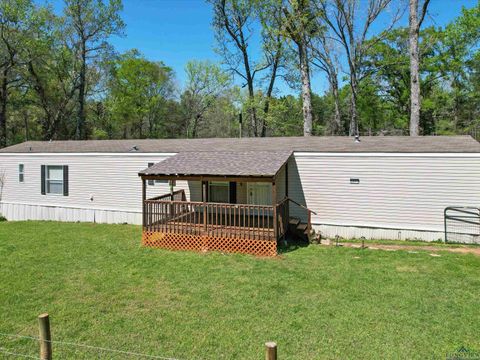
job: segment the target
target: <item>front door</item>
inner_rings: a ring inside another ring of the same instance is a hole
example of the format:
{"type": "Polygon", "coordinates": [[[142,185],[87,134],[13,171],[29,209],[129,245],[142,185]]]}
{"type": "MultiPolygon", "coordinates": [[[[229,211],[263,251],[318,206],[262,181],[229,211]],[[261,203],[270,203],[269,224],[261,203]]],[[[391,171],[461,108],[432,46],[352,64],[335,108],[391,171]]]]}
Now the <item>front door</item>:
{"type": "Polygon", "coordinates": [[[248,182],[247,184],[248,200],[248,204],[261,205],[272,205],[272,183],[254,182],[248,182]]]}

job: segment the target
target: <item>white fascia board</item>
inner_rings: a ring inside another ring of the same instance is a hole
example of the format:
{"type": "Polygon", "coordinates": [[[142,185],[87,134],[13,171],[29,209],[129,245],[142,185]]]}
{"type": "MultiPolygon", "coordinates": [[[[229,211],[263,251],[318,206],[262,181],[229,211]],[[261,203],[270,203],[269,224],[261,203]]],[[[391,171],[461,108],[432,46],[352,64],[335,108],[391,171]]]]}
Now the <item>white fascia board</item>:
{"type": "Polygon", "coordinates": [[[100,156],[98,157],[106,156],[111,157],[109,156],[128,157],[143,157],[166,156],[172,156],[178,154],[173,152],[165,153],[124,153],[120,152],[110,153],[104,153],[102,152],[98,153],[94,153],[88,152],[86,153],[0,153],[0,157],[3,156],[24,156],[22,157],[29,156],[66,156],[64,157],[72,156],[76,157],[81,156],[100,156]]]}
{"type": "Polygon", "coordinates": [[[370,153],[334,152],[294,152],[294,156],[303,157],[315,156],[328,157],[438,157],[459,158],[457,157],[466,158],[480,158],[480,153],[384,153],[376,152],[370,153]]]}
{"type": "MultiPolygon", "coordinates": [[[[448,157],[452,158],[459,157],[480,158],[480,153],[403,153],[359,152],[304,152],[294,151],[292,155],[300,157],[318,156],[327,157],[448,157]]],[[[0,153],[0,157],[5,156],[68,156],[93,156],[136,157],[168,156],[172,156],[177,154],[177,152],[144,153],[127,153],[119,152],[109,153],[103,152],[95,153],[91,152],[81,153],[50,153],[0,153]]]]}

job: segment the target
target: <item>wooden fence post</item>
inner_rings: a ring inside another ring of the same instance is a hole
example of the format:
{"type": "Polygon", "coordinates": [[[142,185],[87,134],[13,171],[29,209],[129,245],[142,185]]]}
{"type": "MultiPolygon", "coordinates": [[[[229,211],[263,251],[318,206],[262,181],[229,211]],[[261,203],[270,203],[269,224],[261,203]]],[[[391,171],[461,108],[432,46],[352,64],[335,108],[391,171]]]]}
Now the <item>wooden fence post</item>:
{"type": "Polygon", "coordinates": [[[49,319],[49,314],[45,313],[38,316],[39,327],[40,355],[40,360],[52,360],[52,352],[51,335],[49,319]]]}
{"type": "Polygon", "coordinates": [[[274,342],[266,342],[265,344],[266,350],[265,360],[277,360],[277,344],[274,342]]]}

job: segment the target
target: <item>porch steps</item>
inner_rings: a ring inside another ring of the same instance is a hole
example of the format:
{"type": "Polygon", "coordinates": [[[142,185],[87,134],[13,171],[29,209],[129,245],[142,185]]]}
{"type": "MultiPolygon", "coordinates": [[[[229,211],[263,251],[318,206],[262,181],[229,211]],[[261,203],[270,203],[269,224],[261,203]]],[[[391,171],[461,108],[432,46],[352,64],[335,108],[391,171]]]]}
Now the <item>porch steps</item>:
{"type": "Polygon", "coordinates": [[[295,217],[291,217],[289,220],[289,231],[291,235],[299,240],[306,241],[308,242],[308,226],[306,223],[302,223],[300,219],[295,217]]]}

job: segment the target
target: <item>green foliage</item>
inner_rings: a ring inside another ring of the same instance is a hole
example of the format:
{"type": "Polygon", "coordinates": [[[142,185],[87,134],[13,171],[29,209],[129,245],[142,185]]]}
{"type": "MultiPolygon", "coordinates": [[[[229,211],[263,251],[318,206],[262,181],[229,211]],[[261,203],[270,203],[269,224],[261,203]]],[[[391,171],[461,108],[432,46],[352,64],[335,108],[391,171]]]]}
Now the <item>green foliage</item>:
{"type": "MultiPolygon", "coordinates": [[[[41,6],[30,0],[6,0],[0,2],[0,72],[7,75],[0,78],[0,146],[28,140],[71,139],[76,136],[80,115],[80,90],[84,84],[85,137],[97,139],[149,137],[153,138],[239,136],[238,113],[243,114],[243,136],[278,136],[301,135],[303,126],[301,97],[295,96],[279,96],[278,80],[282,79],[296,93],[300,93],[299,60],[294,35],[301,32],[311,39],[311,62],[325,61],[314,67],[320,77],[328,72],[328,59],[338,84],[322,94],[312,94],[313,130],[314,135],[348,134],[351,115],[351,91],[348,77],[341,77],[341,69],[346,67],[344,50],[322,38],[325,30],[321,15],[322,3],[278,0],[227,0],[223,11],[223,1],[212,0],[213,25],[222,64],[195,59],[186,64],[186,84],[178,84],[168,63],[151,61],[134,50],[119,55],[109,43],[111,35],[122,35],[124,24],[121,16],[122,4],[121,0],[66,0],[63,14],[55,14],[51,6],[41,6]],[[251,39],[260,39],[261,51],[252,51],[251,39]],[[85,52],[85,72],[82,71],[82,52],[85,52]],[[334,111],[337,98],[340,112],[334,111]],[[338,131],[335,119],[339,119],[338,131]]],[[[455,20],[443,27],[423,28],[420,33],[421,129],[423,134],[471,134],[480,139],[480,2],[469,8],[464,8],[455,20]]],[[[365,39],[358,65],[357,113],[360,132],[365,135],[408,135],[410,84],[408,29],[396,27],[378,36],[365,39]]],[[[328,2],[328,8],[335,7],[335,2],[328,2]]]]}
{"type": "Polygon", "coordinates": [[[110,91],[106,100],[106,104],[110,114],[115,133],[130,137],[162,137],[163,131],[160,115],[165,101],[172,96],[173,88],[173,70],[160,62],[152,62],[140,56],[135,52],[130,52],[121,56],[111,64],[111,70],[109,84],[110,91]]]}
{"type": "Polygon", "coordinates": [[[214,126],[209,117],[207,116],[215,106],[221,106],[222,98],[229,98],[231,89],[231,76],[226,72],[221,69],[218,65],[208,61],[198,61],[194,60],[187,63],[185,69],[187,76],[187,81],[186,88],[181,98],[181,105],[184,112],[186,133],[187,137],[195,138],[207,127],[214,126]]]}
{"type": "Polygon", "coordinates": [[[301,136],[303,133],[303,121],[301,103],[298,99],[290,95],[277,99],[273,99],[271,103],[271,108],[267,118],[267,126],[271,131],[270,136],[301,136]]]}

